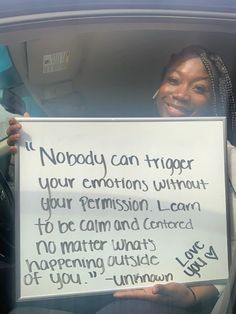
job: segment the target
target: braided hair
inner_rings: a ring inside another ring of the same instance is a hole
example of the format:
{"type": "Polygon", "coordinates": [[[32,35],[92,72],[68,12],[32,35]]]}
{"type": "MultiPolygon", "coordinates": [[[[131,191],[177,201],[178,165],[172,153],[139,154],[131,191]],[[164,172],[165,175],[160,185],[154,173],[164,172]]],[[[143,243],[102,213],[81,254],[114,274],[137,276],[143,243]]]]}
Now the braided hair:
{"type": "Polygon", "coordinates": [[[232,143],[232,144],[236,145],[236,106],[233,93],[232,84],[227,68],[222,59],[219,55],[210,52],[203,48],[199,46],[190,46],[185,48],[178,53],[172,55],[167,65],[164,69],[162,75],[162,80],[163,80],[169,68],[173,66],[176,62],[182,59],[186,59],[196,57],[200,58],[208,74],[210,81],[211,87],[212,101],[212,105],[211,107],[213,116],[227,116],[228,134],[229,139],[232,143]]]}

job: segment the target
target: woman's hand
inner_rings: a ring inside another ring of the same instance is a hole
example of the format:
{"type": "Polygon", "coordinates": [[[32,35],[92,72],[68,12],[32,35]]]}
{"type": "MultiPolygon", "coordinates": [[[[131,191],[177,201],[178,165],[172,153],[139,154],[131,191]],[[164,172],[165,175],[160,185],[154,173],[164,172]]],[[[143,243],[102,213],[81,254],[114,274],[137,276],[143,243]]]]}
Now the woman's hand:
{"type": "Polygon", "coordinates": [[[152,287],[142,288],[144,289],[130,290],[118,291],[113,294],[114,297],[119,298],[138,298],[145,299],[151,301],[167,303],[182,307],[187,307],[195,304],[196,300],[192,292],[186,285],[177,283],[168,283],[166,284],[159,284],[152,287]]]}
{"type": "MultiPolygon", "coordinates": [[[[19,132],[22,126],[21,125],[14,117],[9,119],[9,126],[6,132],[8,136],[7,143],[9,147],[9,151],[12,153],[16,153],[17,151],[17,147],[16,149],[15,143],[19,140],[20,136],[19,132]]],[[[29,115],[26,111],[24,114],[24,117],[29,117],[29,115]]]]}
{"type": "Polygon", "coordinates": [[[193,286],[190,288],[184,284],[174,283],[169,283],[165,284],[158,284],[152,287],[148,287],[143,289],[133,290],[128,290],[118,291],[113,294],[115,298],[138,298],[145,299],[151,301],[162,302],[172,304],[176,306],[183,307],[187,307],[192,306],[199,302],[203,302],[207,300],[211,300],[216,301],[219,293],[215,286],[211,285],[199,286],[193,286]]]}

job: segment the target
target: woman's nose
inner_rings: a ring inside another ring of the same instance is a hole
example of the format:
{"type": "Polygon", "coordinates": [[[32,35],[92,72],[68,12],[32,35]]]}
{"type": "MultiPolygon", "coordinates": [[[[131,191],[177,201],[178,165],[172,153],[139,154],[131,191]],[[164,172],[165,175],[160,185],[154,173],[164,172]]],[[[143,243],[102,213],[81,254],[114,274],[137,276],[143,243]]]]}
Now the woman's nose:
{"type": "Polygon", "coordinates": [[[177,100],[186,102],[190,100],[190,96],[189,94],[188,87],[184,85],[178,85],[180,86],[176,86],[175,90],[173,92],[172,96],[177,100]]]}

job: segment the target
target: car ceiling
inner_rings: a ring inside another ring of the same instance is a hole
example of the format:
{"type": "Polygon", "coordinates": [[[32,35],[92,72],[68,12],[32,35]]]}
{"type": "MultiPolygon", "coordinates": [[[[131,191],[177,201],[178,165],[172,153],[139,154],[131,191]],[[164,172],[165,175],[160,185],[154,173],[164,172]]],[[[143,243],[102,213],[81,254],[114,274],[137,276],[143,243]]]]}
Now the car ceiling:
{"type": "Polygon", "coordinates": [[[100,1],[92,0],[43,0],[39,1],[29,0],[1,0],[0,9],[0,18],[14,16],[27,15],[54,12],[85,10],[93,10],[116,9],[159,9],[166,10],[164,9],[183,10],[188,10],[193,11],[195,10],[217,12],[231,12],[236,11],[236,4],[234,0],[226,0],[222,1],[216,0],[207,1],[203,0],[147,0],[104,0],[100,1]]]}

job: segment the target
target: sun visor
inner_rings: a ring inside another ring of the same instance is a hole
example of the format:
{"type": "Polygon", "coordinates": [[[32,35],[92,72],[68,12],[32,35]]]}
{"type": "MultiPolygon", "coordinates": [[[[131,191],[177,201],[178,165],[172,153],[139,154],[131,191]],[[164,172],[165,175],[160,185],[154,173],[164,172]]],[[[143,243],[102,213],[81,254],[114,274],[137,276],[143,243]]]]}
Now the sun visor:
{"type": "Polygon", "coordinates": [[[58,82],[67,81],[73,79],[78,71],[80,63],[80,51],[79,46],[78,39],[68,37],[70,38],[61,38],[63,39],[56,38],[55,40],[51,39],[46,39],[27,42],[26,47],[27,51],[28,67],[28,76],[30,84],[37,85],[45,85],[52,84],[58,82]]]}

